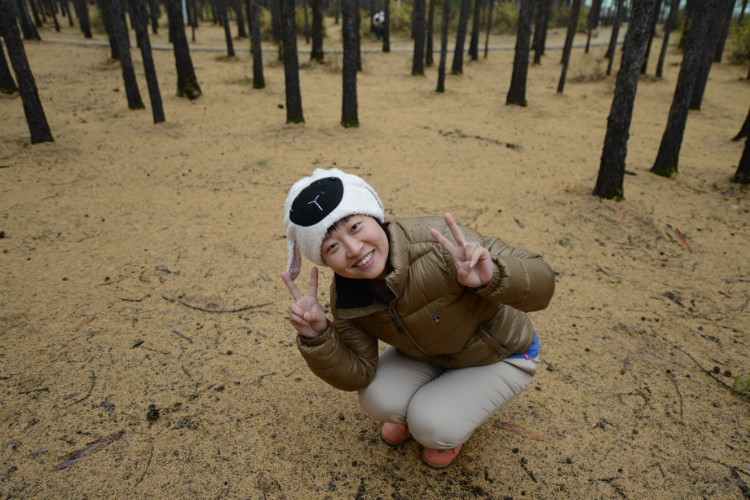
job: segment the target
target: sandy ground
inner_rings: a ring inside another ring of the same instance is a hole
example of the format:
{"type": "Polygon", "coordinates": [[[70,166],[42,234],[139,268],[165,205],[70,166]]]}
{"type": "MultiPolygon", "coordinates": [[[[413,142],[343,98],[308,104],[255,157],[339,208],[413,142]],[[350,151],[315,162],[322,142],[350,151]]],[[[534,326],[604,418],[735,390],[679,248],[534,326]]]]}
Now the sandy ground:
{"type": "MultiPolygon", "coordinates": [[[[261,499],[342,498],[512,498],[743,499],[742,483],[750,483],[750,404],[727,388],[749,372],[750,195],[731,181],[743,144],[731,141],[747,115],[750,93],[746,67],[714,64],[701,111],[690,114],[680,159],[680,174],[670,180],[649,174],[664,128],[679,69],[680,53],[671,49],[663,80],[642,77],[636,98],[623,203],[592,197],[615,79],[604,76],[603,47],[574,53],[564,94],[556,94],[561,50],[549,49],[541,66],[530,67],[527,108],[504,105],[512,69],[513,50],[491,51],[488,58],[466,63],[463,76],[448,76],[445,94],[436,94],[437,68],[428,68],[425,77],[411,77],[408,52],[378,53],[376,43],[366,39],[358,90],[360,129],[340,128],[341,55],[329,54],[325,65],[303,64],[300,73],[305,125],[285,125],[283,69],[272,51],[265,54],[266,90],[251,89],[252,63],[246,49],[230,60],[220,51],[191,52],[204,95],[194,102],[175,96],[174,57],[168,50],[155,53],[167,122],[155,127],[149,110],[128,111],[119,65],[108,60],[109,48],[52,43],[48,40],[83,40],[76,29],[65,26],[62,33],[42,29],[43,42],[25,44],[55,142],[31,146],[19,96],[0,99],[0,498],[238,498],[261,499]],[[548,309],[532,315],[542,343],[542,369],[528,390],[475,433],[451,468],[438,472],[423,466],[414,441],[394,450],[379,441],[378,426],[358,406],[355,394],[336,391],[312,376],[296,350],[294,332],[285,319],[290,296],[279,276],[287,260],[281,209],[289,185],[315,168],[334,166],[365,177],[381,193],[389,216],[431,215],[451,211],[457,220],[541,254],[558,273],[556,296],[548,309]]],[[[206,24],[197,31],[195,46],[222,47],[223,32],[206,24]]],[[[133,51],[144,101],[149,101],[138,51],[133,51]]],[[[491,45],[513,47],[514,37],[492,37],[491,45]]],[[[325,48],[341,48],[332,27],[325,48]]],[[[165,29],[151,43],[167,46],[165,29]]]]}

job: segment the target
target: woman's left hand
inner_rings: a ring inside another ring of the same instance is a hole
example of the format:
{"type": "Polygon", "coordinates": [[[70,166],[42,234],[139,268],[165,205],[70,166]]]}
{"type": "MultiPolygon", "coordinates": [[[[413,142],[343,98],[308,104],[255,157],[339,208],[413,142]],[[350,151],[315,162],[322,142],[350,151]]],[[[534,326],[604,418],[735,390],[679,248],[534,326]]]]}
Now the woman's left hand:
{"type": "Polygon", "coordinates": [[[457,245],[453,243],[434,228],[430,231],[432,236],[445,248],[452,257],[458,273],[458,280],[461,285],[472,288],[476,288],[486,285],[493,276],[494,268],[489,251],[477,243],[467,242],[461,230],[454,220],[450,213],[446,213],[444,217],[447,224],[456,241],[457,245]]]}

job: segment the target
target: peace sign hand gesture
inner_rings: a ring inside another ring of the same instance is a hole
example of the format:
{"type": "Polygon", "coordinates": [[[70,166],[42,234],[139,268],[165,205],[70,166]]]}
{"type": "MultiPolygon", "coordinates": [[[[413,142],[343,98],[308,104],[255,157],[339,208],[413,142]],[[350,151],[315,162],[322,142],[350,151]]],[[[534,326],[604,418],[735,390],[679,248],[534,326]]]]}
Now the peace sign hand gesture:
{"type": "Polygon", "coordinates": [[[318,336],[326,330],[328,324],[328,320],[323,309],[319,303],[317,298],[318,276],[318,269],[314,266],[311,270],[310,281],[307,294],[302,295],[287,272],[282,272],[281,277],[295,300],[290,306],[290,321],[301,336],[308,338],[313,338],[318,336]]]}
{"type": "Polygon", "coordinates": [[[458,273],[458,282],[465,287],[476,288],[486,285],[492,279],[494,268],[489,251],[477,243],[467,243],[461,230],[454,220],[450,213],[445,213],[444,218],[456,241],[457,245],[453,243],[434,228],[430,231],[431,235],[444,247],[452,257],[458,273]]]}

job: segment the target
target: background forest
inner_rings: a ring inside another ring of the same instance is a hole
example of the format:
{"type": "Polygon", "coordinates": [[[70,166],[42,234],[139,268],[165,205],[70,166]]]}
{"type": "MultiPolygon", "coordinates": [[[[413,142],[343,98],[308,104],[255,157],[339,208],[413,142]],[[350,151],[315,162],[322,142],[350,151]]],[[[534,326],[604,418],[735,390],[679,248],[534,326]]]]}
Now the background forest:
{"type": "MultiPolygon", "coordinates": [[[[392,31],[390,53],[369,29],[369,5],[361,9],[361,69],[356,76],[359,127],[342,127],[343,21],[330,6],[324,14],[323,62],[316,61],[304,31],[304,12],[297,7],[298,84],[305,123],[287,123],[288,98],[284,55],[271,32],[263,38],[263,52],[251,53],[252,34],[239,38],[236,15],[216,23],[208,2],[184,32],[199,94],[179,96],[177,61],[163,3],[156,32],[148,30],[164,119],[156,123],[146,66],[129,15],[126,19],[134,81],[144,107],[132,110],[121,59],[112,59],[113,42],[90,3],[91,38],[84,37],[71,1],[73,27],[59,10],[56,30],[50,3],[34,40],[18,32],[51,140],[33,142],[21,92],[0,94],[0,498],[358,498],[512,498],[743,499],[750,495],[749,313],[750,303],[750,198],[747,185],[733,181],[747,140],[741,134],[750,106],[747,49],[747,16],[740,25],[739,2],[721,59],[712,63],[700,109],[689,111],[681,143],[679,171],[668,178],[650,173],[668,122],[686,51],[680,47],[686,16],[682,8],[668,42],[661,76],[655,75],[669,11],[664,1],[645,72],[638,77],[624,167],[623,199],[614,202],[594,195],[629,23],[621,21],[613,63],[607,56],[614,26],[610,21],[589,29],[587,7],[580,12],[563,92],[558,92],[568,20],[548,28],[544,54],[535,65],[532,28],[524,106],[505,104],[514,69],[517,31],[492,27],[485,57],[485,23],[476,61],[467,54],[460,75],[446,69],[444,92],[436,92],[440,34],[435,23],[435,63],[414,76],[409,2],[403,1],[404,28],[392,31]],[[378,427],[358,406],[356,395],[334,390],[311,375],[296,349],[294,333],[286,318],[290,296],[279,276],[287,260],[281,208],[290,184],[313,169],[334,166],[365,177],[381,195],[389,217],[435,215],[450,210],[458,221],[542,255],[557,273],[557,292],[549,308],[531,316],[541,341],[542,368],[527,391],[477,431],[451,468],[437,472],[422,465],[416,442],[392,450],[379,440],[378,427]],[[262,55],[263,88],[257,88],[257,55],[262,55]],[[226,25],[236,52],[228,57],[226,25]]],[[[2,47],[15,84],[17,77],[7,36],[2,47]]],[[[270,11],[261,6],[264,33],[273,30],[270,11]]],[[[514,7],[501,2],[492,11],[514,7]]]]}

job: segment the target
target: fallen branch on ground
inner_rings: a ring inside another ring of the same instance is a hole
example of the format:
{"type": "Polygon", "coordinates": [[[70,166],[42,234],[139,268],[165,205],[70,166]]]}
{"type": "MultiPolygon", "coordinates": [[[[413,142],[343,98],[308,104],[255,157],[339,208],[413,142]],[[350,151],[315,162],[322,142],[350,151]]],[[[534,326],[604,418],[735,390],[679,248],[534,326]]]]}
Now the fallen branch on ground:
{"type": "Polygon", "coordinates": [[[272,304],[270,303],[265,303],[261,304],[244,306],[239,308],[233,309],[211,309],[198,306],[194,305],[184,302],[181,298],[173,299],[163,296],[164,299],[171,302],[175,301],[186,307],[204,312],[215,313],[235,313],[244,311],[263,307],[272,304]]]}
{"type": "Polygon", "coordinates": [[[52,470],[59,470],[72,465],[82,460],[88,456],[98,451],[99,451],[112,442],[123,436],[126,431],[122,430],[104,438],[82,449],[70,453],[61,457],[64,461],[54,466],[52,470]]]}

